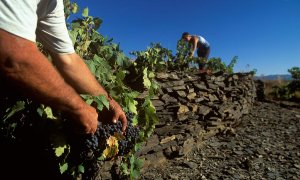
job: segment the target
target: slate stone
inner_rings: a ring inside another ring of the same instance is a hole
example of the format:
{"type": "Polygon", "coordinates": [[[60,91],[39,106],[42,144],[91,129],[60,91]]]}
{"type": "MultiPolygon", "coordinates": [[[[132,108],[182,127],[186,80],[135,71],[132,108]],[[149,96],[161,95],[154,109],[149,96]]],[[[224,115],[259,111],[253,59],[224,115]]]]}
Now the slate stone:
{"type": "Polygon", "coordinates": [[[159,100],[152,100],[152,104],[155,106],[163,106],[164,104],[165,103],[159,100]]]}
{"type": "Polygon", "coordinates": [[[201,91],[208,92],[209,91],[205,84],[199,83],[193,83],[194,86],[196,90],[201,91]]]}
{"type": "Polygon", "coordinates": [[[186,88],[183,84],[182,86],[174,86],[171,88],[175,91],[182,90],[186,90],[186,88]]]}
{"type": "Polygon", "coordinates": [[[211,112],[209,111],[213,110],[209,107],[205,106],[199,106],[197,114],[199,114],[205,116],[209,113],[211,112]]]}
{"type": "Polygon", "coordinates": [[[156,73],[156,78],[159,79],[166,79],[170,76],[166,73],[158,73],[160,72],[156,73]]]}

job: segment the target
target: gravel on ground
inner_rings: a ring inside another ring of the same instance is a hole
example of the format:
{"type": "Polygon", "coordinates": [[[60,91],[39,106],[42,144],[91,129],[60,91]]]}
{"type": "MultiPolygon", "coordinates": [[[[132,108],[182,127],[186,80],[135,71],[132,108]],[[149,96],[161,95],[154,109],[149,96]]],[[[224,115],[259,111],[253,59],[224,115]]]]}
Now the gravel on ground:
{"type": "Polygon", "coordinates": [[[277,179],[275,180],[285,179],[289,180],[294,179],[300,179],[300,108],[290,107],[283,107],[278,104],[263,102],[257,102],[250,113],[242,118],[241,123],[238,127],[234,128],[210,138],[204,142],[201,148],[196,149],[184,157],[168,160],[166,164],[162,167],[154,168],[149,168],[142,174],[141,179],[147,180],[150,179],[196,180],[215,179],[277,179]]]}

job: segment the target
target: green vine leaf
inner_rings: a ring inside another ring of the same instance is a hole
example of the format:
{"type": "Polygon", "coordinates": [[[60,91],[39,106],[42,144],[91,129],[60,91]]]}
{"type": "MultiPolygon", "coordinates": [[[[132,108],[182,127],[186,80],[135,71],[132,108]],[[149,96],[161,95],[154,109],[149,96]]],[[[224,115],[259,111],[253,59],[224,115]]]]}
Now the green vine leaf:
{"type": "Polygon", "coordinates": [[[97,108],[101,111],[103,108],[103,104],[108,110],[109,108],[109,102],[105,96],[103,95],[99,95],[101,96],[97,96],[95,99],[95,100],[97,103],[97,108]]]}
{"type": "Polygon", "coordinates": [[[41,117],[49,119],[55,120],[58,118],[54,116],[52,111],[51,107],[47,106],[41,104],[39,108],[38,107],[37,111],[40,116],[41,117]]]}
{"type": "Polygon", "coordinates": [[[65,164],[60,165],[62,164],[59,165],[60,173],[62,174],[68,170],[68,163],[63,163],[65,164]]]}
{"type": "Polygon", "coordinates": [[[146,67],[143,71],[143,82],[144,86],[148,89],[150,89],[151,85],[151,82],[148,77],[148,72],[146,67]]]}
{"type": "Polygon", "coordinates": [[[63,145],[65,146],[61,146],[54,148],[56,157],[58,157],[62,156],[62,155],[65,151],[65,150],[67,147],[67,145],[63,145]]]}
{"type": "Polygon", "coordinates": [[[88,17],[89,11],[88,7],[87,7],[83,9],[82,16],[84,17],[88,17]]]}
{"type": "Polygon", "coordinates": [[[137,114],[137,109],[136,105],[139,103],[131,98],[125,97],[125,101],[127,106],[129,110],[129,111],[135,114],[137,114]]]}
{"type": "Polygon", "coordinates": [[[71,10],[73,14],[77,13],[79,10],[79,6],[78,8],[77,2],[76,4],[75,2],[71,4],[72,6],[71,5],[72,9],[71,7],[72,10],[71,10]]]}
{"type": "Polygon", "coordinates": [[[156,124],[158,123],[158,118],[156,114],[156,110],[151,101],[149,97],[147,97],[144,102],[142,106],[145,112],[144,116],[145,120],[146,123],[147,121],[147,125],[145,126],[144,137],[147,138],[152,134],[156,124]]]}
{"type": "Polygon", "coordinates": [[[132,124],[133,126],[138,125],[138,121],[139,122],[136,116],[134,116],[132,120],[132,124]]]}
{"type": "Polygon", "coordinates": [[[24,109],[25,107],[25,102],[23,101],[17,101],[15,105],[13,105],[10,109],[9,107],[6,111],[6,114],[3,118],[4,121],[12,116],[16,113],[24,109]]]}
{"type": "Polygon", "coordinates": [[[140,171],[142,167],[143,163],[143,160],[140,160],[133,155],[131,155],[130,160],[130,179],[137,179],[140,175],[140,171]]]}
{"type": "Polygon", "coordinates": [[[135,165],[136,169],[141,169],[143,167],[144,159],[140,159],[136,158],[135,161],[135,165]]]}
{"type": "Polygon", "coordinates": [[[91,105],[93,101],[93,99],[87,99],[86,102],[88,105],[91,105]]]}
{"type": "Polygon", "coordinates": [[[83,174],[85,171],[85,169],[83,165],[81,163],[78,167],[78,172],[83,174]]]}
{"type": "Polygon", "coordinates": [[[125,163],[121,163],[121,169],[122,173],[126,175],[126,176],[130,175],[129,169],[127,164],[125,163]]]}
{"type": "Polygon", "coordinates": [[[149,78],[154,78],[155,76],[155,75],[153,72],[149,72],[149,78]]]}
{"type": "Polygon", "coordinates": [[[53,114],[52,109],[50,107],[46,107],[44,110],[45,114],[46,114],[46,118],[51,119],[57,119],[53,114]]]}
{"type": "Polygon", "coordinates": [[[123,53],[117,53],[116,56],[116,61],[117,65],[122,66],[123,66],[124,60],[125,57],[123,53]]]}

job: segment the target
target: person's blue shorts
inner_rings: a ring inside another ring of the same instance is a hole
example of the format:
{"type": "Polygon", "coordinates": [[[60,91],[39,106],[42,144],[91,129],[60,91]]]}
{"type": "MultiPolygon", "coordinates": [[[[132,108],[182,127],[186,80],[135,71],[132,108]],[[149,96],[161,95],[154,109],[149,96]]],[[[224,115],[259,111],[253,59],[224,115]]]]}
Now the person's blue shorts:
{"type": "MultiPolygon", "coordinates": [[[[202,45],[201,44],[199,48],[198,46],[197,54],[199,58],[203,58],[208,59],[210,52],[210,47],[208,46],[202,45]]],[[[205,64],[206,63],[202,62],[197,63],[199,64],[199,69],[203,69],[205,65],[205,64]]]]}

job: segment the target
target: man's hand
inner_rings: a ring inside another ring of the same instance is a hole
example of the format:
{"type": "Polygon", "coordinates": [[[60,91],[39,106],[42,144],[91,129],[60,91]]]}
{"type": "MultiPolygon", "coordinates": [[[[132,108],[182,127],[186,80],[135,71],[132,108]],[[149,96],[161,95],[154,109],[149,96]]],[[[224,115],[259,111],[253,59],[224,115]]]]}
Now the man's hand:
{"type": "Polygon", "coordinates": [[[115,123],[119,120],[122,122],[122,132],[124,133],[126,129],[127,125],[127,120],[126,116],[124,112],[120,106],[116,101],[109,97],[108,99],[109,101],[109,109],[105,108],[100,112],[99,113],[99,120],[104,123],[108,124],[115,123]]]}
{"type": "Polygon", "coordinates": [[[119,119],[122,123],[122,132],[125,132],[127,125],[127,120],[126,116],[124,112],[120,106],[114,99],[110,99],[109,101],[110,105],[110,110],[113,114],[112,119],[113,123],[117,123],[117,122],[119,119]]]}
{"type": "Polygon", "coordinates": [[[88,105],[83,105],[85,106],[81,108],[70,113],[70,121],[74,122],[74,129],[77,133],[82,134],[94,134],[96,131],[98,123],[98,114],[96,111],[96,109],[88,105]]]}

